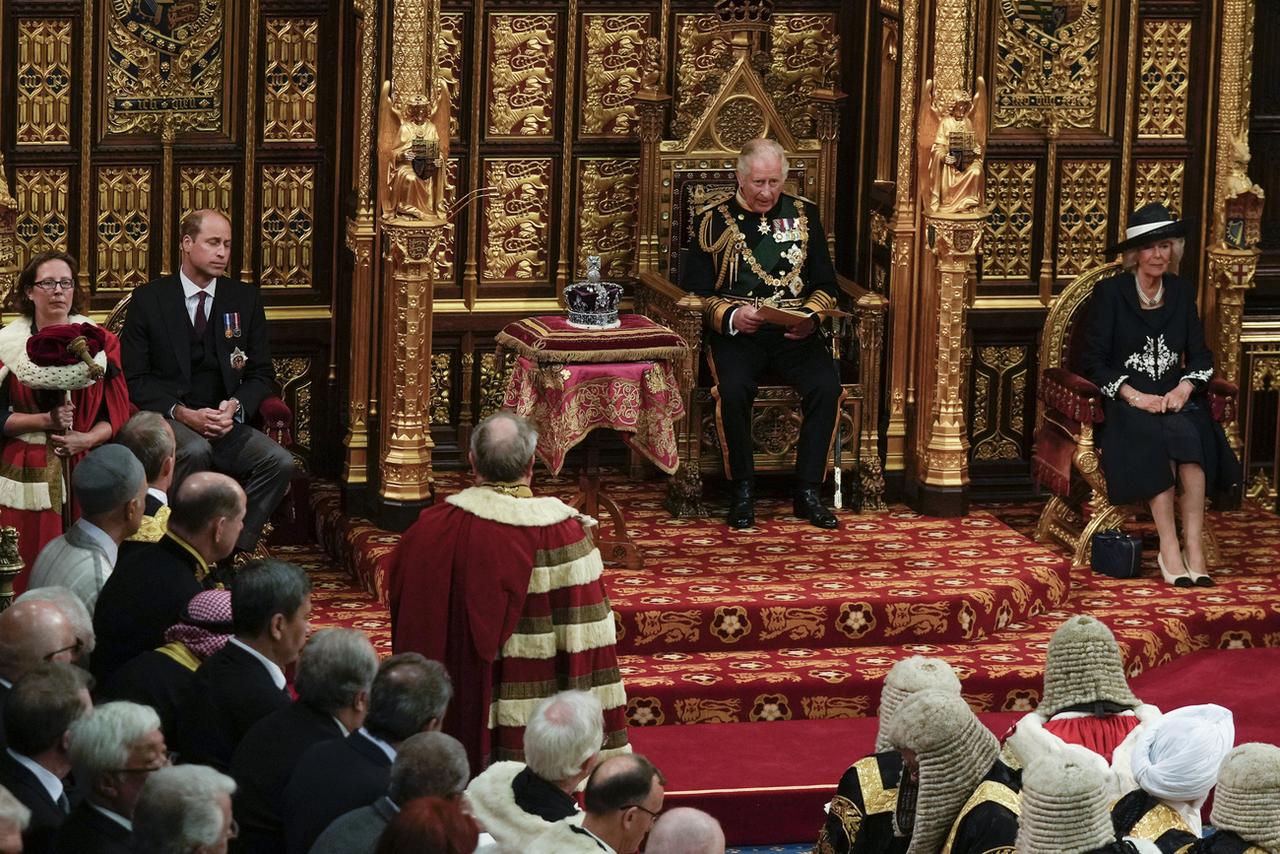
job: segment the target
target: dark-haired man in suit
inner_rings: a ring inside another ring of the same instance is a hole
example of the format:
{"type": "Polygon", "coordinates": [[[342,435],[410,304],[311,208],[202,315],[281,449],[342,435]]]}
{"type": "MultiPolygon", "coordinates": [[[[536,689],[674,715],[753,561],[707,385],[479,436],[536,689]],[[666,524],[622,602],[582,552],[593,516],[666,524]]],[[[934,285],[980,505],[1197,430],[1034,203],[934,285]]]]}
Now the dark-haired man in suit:
{"type": "Polygon", "coordinates": [[[264,398],[273,392],[274,377],[263,306],[257,289],[224,275],[230,259],[231,225],[225,216],[213,210],[198,210],[184,217],[180,228],[183,259],[177,273],[148,283],[133,292],[121,338],[123,364],[132,401],[140,408],[161,413],[169,419],[177,442],[175,486],[194,471],[212,469],[232,476],[242,483],[248,496],[249,512],[237,546],[243,550],[253,550],[264,524],[285,493],[294,466],[289,452],[247,424],[264,398]]]}
{"type": "Polygon", "coordinates": [[[34,668],[15,683],[4,709],[4,717],[10,746],[0,754],[0,783],[31,811],[31,819],[23,834],[24,852],[51,852],[55,833],[70,813],[70,801],[62,783],[70,773],[69,731],[72,724],[92,709],[89,675],[71,664],[51,661],[34,668]]]}

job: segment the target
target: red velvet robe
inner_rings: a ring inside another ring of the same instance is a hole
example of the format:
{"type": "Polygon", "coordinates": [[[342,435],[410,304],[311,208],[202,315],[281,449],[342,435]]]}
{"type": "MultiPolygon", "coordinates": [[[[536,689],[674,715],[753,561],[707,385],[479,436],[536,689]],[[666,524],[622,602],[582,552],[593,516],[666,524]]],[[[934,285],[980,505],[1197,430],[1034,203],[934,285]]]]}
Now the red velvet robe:
{"type": "MultiPolygon", "coordinates": [[[[36,557],[46,544],[64,532],[64,508],[70,476],[81,455],[65,460],[55,456],[49,443],[31,444],[17,437],[2,437],[0,441],[0,477],[21,484],[48,484],[52,506],[47,508],[34,507],[20,497],[10,501],[0,498],[0,525],[17,527],[19,534],[19,551],[26,566],[13,583],[15,596],[25,590],[28,576],[36,557]]],[[[119,339],[107,331],[105,349],[108,365],[108,377],[85,388],[71,391],[74,406],[73,429],[85,433],[102,419],[110,423],[113,438],[130,416],[132,410],[122,369],[119,339]]],[[[33,389],[19,381],[11,367],[0,362],[0,367],[6,368],[3,385],[13,412],[29,413],[46,412],[64,399],[65,392],[33,389]]],[[[73,500],[65,517],[73,521],[80,516],[79,509],[73,500]]],[[[88,318],[76,317],[74,322],[82,322],[88,318]]],[[[25,358],[25,346],[19,358],[25,358]]]]}
{"type": "Polygon", "coordinates": [[[466,746],[475,773],[497,759],[522,759],[523,727],[535,703],[566,688],[594,691],[604,707],[606,740],[610,749],[626,747],[625,696],[618,671],[613,618],[601,577],[601,559],[579,514],[555,498],[518,498],[477,486],[423,511],[389,559],[388,582],[394,652],[415,651],[445,664],[456,690],[443,727],[466,746]]]}

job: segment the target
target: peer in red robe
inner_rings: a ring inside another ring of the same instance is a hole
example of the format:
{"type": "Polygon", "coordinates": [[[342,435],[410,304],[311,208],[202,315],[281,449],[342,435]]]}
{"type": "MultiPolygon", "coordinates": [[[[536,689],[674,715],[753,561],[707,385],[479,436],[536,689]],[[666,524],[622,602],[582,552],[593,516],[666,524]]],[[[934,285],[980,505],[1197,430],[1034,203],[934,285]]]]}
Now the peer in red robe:
{"type": "Polygon", "coordinates": [[[555,497],[533,497],[527,485],[487,484],[469,488],[426,510],[408,530],[390,559],[388,583],[394,652],[415,651],[445,664],[456,690],[443,727],[466,746],[474,773],[494,760],[522,760],[523,727],[540,699],[566,689],[591,690],[604,708],[605,749],[626,747],[626,699],[618,668],[613,617],[602,579],[602,561],[589,533],[595,523],[555,497]]]}
{"type": "MultiPolygon", "coordinates": [[[[48,432],[34,432],[0,438],[0,525],[17,527],[19,535],[19,551],[26,567],[14,581],[15,594],[25,590],[27,577],[38,553],[50,541],[63,533],[65,516],[73,520],[80,515],[72,497],[66,494],[71,472],[83,453],[67,458],[54,455],[48,432]],[[70,512],[64,515],[64,505],[71,500],[70,512]]],[[[0,330],[0,412],[43,413],[65,402],[67,392],[49,386],[65,380],[65,388],[88,382],[79,376],[88,370],[83,362],[48,367],[36,364],[28,354],[27,343],[33,337],[32,321],[26,316],[17,316],[0,330]]],[[[113,438],[132,413],[120,359],[120,346],[117,337],[103,328],[99,337],[103,347],[94,360],[105,372],[105,377],[69,391],[74,410],[72,429],[86,434],[99,422],[109,422],[113,438]]],[[[88,317],[71,314],[68,324],[91,323],[88,317]]]]}

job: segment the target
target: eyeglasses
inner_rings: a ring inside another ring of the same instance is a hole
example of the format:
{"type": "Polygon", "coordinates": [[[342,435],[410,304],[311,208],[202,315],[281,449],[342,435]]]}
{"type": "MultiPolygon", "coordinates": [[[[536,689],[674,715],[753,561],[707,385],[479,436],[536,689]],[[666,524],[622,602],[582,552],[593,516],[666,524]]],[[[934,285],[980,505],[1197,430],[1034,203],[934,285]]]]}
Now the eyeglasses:
{"type": "Polygon", "coordinates": [[[159,758],[159,763],[155,765],[135,768],[125,768],[109,769],[109,773],[134,773],[147,774],[152,773],[166,767],[176,764],[178,760],[178,752],[165,751],[159,758]]]}
{"type": "Polygon", "coordinates": [[[641,810],[647,814],[656,822],[660,816],[660,812],[653,811],[639,804],[634,804],[623,807],[624,810],[633,808],[641,810]]]}
{"type": "Polygon", "coordinates": [[[34,282],[34,286],[48,293],[52,293],[61,290],[72,291],[75,286],[75,280],[69,279],[46,279],[34,282]]]}
{"type": "Polygon", "coordinates": [[[77,638],[74,644],[53,651],[44,655],[43,660],[47,662],[53,661],[56,657],[65,653],[71,653],[72,658],[77,657],[83,650],[85,645],[83,639],[77,638]]]}

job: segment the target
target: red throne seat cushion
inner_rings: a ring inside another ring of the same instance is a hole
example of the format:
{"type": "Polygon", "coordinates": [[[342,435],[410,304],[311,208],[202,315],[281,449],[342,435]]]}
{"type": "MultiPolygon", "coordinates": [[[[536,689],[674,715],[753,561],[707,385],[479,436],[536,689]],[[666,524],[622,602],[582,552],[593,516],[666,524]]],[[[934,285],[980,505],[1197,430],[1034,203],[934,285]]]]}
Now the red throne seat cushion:
{"type": "Polygon", "coordinates": [[[495,336],[498,343],[536,362],[583,363],[601,363],[629,361],[676,360],[684,356],[688,346],[680,335],[642,315],[621,313],[619,328],[595,330],[572,327],[564,316],[535,316],[511,323],[495,336]]]}

